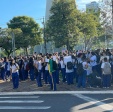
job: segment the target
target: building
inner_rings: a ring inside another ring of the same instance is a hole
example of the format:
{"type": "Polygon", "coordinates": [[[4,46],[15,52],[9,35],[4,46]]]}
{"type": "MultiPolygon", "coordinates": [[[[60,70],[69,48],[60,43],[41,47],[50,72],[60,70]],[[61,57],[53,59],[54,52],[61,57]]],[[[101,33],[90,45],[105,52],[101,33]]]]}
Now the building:
{"type": "Polygon", "coordinates": [[[96,2],[94,1],[88,4],[86,4],[86,11],[89,12],[93,11],[94,12],[98,12],[99,10],[99,4],[96,2]]]}
{"type": "Polygon", "coordinates": [[[52,4],[54,0],[46,0],[46,10],[45,21],[47,21],[48,20],[50,15],[50,11],[52,4]]]}

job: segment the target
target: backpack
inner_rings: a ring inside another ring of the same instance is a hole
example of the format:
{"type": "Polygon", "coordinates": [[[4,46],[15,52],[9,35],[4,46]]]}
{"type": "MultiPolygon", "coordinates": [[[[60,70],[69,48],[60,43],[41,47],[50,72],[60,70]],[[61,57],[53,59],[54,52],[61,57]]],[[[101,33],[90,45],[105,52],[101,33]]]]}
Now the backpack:
{"type": "Polygon", "coordinates": [[[103,69],[104,75],[108,75],[111,74],[111,68],[109,63],[108,62],[104,64],[104,68],[103,69]]]}
{"type": "Polygon", "coordinates": [[[56,61],[53,60],[53,70],[57,70],[58,66],[56,62],[56,61]]]}
{"type": "Polygon", "coordinates": [[[67,62],[67,69],[72,70],[73,68],[73,64],[70,60],[70,62],[67,62]]]}
{"type": "Polygon", "coordinates": [[[78,63],[77,66],[77,75],[82,75],[84,71],[82,63],[78,63]]]}

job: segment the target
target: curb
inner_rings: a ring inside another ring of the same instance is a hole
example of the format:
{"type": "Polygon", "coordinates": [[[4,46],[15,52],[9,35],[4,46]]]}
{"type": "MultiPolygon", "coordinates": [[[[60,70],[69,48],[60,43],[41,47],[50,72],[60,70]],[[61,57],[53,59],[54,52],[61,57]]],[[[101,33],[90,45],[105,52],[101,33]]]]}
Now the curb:
{"type": "Polygon", "coordinates": [[[0,95],[34,95],[43,94],[41,95],[48,94],[113,94],[113,90],[109,90],[111,91],[51,91],[53,92],[49,91],[45,91],[47,92],[42,91],[30,92],[0,92],[0,95]]]}

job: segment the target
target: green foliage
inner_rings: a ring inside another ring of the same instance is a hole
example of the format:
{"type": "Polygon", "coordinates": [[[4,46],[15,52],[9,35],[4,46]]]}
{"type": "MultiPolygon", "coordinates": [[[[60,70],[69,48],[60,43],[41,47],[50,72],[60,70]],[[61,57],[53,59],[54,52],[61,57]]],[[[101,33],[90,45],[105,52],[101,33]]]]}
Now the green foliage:
{"type": "Polygon", "coordinates": [[[41,34],[41,30],[39,26],[34,20],[33,18],[25,16],[19,16],[15,17],[11,20],[10,21],[8,24],[8,28],[15,29],[19,28],[22,32],[22,35],[18,38],[22,41],[19,43],[18,43],[20,47],[25,48],[27,48],[29,46],[35,46],[36,44],[40,44],[42,41],[41,34]]]}
{"type": "Polygon", "coordinates": [[[48,40],[51,40],[55,42],[55,46],[58,47],[60,47],[64,45],[67,45],[68,49],[70,47],[68,46],[71,41],[75,46],[75,44],[77,40],[77,38],[79,34],[79,30],[76,24],[77,24],[77,21],[76,16],[78,13],[78,11],[76,9],[75,2],[74,4],[72,0],[65,1],[67,0],[58,0],[60,1],[55,2],[57,1],[54,2],[52,7],[50,11],[51,13],[51,15],[46,25],[46,35],[48,38],[48,40]]]}
{"type": "Polygon", "coordinates": [[[83,13],[78,10],[77,10],[74,0],[59,0],[54,2],[52,7],[50,11],[51,11],[51,15],[46,25],[46,36],[48,40],[48,41],[52,41],[51,40],[55,42],[55,46],[58,47],[62,47],[63,45],[67,45],[67,46],[68,51],[71,47],[71,50],[78,42],[81,38],[86,45],[86,48],[88,44],[91,43],[92,38],[95,38],[93,37],[98,36],[98,31],[100,27],[99,21],[95,15],[86,13],[83,13]]]}
{"type": "Polygon", "coordinates": [[[12,31],[15,35],[15,41],[16,49],[19,49],[20,47],[19,43],[21,42],[20,38],[22,34],[22,33],[21,29],[15,29],[13,30],[10,28],[6,29],[5,28],[2,32],[1,30],[1,34],[0,38],[1,36],[0,41],[0,45],[5,51],[8,56],[13,52],[12,47],[12,31]]]}

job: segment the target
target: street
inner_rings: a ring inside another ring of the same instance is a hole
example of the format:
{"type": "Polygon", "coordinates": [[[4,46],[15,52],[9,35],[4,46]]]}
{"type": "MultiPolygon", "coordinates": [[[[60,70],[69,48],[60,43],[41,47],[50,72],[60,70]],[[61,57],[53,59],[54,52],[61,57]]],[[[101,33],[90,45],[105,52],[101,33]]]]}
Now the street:
{"type": "Polygon", "coordinates": [[[26,94],[26,95],[21,94],[17,95],[13,95],[13,92],[12,95],[0,95],[0,112],[15,112],[16,109],[16,112],[92,112],[113,112],[113,94],[104,94],[104,91],[103,94],[81,94],[75,93],[65,94],[34,94],[30,95],[26,94]]]}

